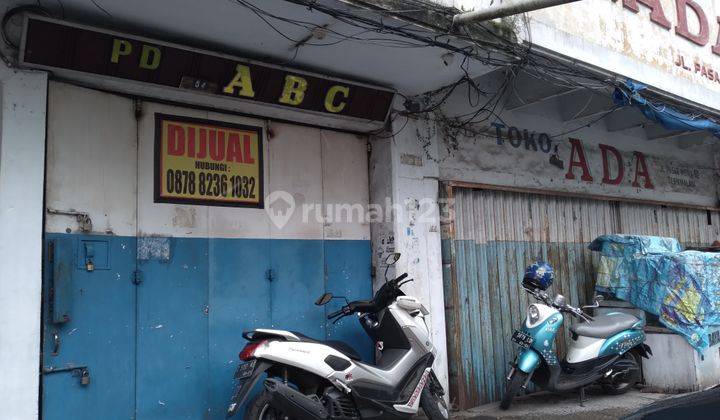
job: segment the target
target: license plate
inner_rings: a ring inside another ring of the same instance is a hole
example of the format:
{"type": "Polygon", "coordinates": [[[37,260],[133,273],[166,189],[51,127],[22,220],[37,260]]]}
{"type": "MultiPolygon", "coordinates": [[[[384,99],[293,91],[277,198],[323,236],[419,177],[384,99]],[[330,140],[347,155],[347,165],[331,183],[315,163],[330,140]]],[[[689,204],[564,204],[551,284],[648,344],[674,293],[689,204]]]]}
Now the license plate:
{"type": "Polygon", "coordinates": [[[516,330],[513,334],[512,341],[524,348],[529,348],[532,344],[534,340],[531,336],[522,331],[516,330]]]}
{"type": "Polygon", "coordinates": [[[238,367],[235,373],[235,379],[243,380],[249,378],[253,374],[257,360],[252,360],[239,366],[238,367]]]}

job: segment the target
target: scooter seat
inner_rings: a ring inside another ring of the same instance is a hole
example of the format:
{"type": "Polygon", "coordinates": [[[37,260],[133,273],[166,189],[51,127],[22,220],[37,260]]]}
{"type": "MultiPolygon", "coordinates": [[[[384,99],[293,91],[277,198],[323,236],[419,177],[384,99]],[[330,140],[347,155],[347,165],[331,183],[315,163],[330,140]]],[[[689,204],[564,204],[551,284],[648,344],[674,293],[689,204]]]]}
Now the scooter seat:
{"type": "Polygon", "coordinates": [[[608,338],[620,332],[631,328],[641,320],[636,317],[627,313],[615,312],[596,316],[592,321],[588,322],[577,323],[571,326],[571,331],[580,336],[596,338],[608,338]]]}
{"type": "Polygon", "coordinates": [[[314,339],[303,334],[297,332],[293,332],[301,341],[308,342],[323,344],[328,346],[338,351],[353,360],[361,361],[361,357],[357,351],[347,344],[341,341],[335,340],[331,340],[323,341],[314,339]]]}

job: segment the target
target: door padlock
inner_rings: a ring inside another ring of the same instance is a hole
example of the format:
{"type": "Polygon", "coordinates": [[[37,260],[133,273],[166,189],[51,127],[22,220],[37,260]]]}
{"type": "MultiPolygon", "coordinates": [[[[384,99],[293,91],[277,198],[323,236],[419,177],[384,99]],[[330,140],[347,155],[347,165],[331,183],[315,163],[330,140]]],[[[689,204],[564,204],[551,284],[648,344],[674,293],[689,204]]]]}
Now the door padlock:
{"type": "Polygon", "coordinates": [[[81,372],[81,377],[80,382],[81,386],[85,386],[89,385],[90,381],[90,378],[88,369],[83,369],[81,372]]]}
{"type": "Polygon", "coordinates": [[[90,379],[89,368],[86,366],[69,366],[60,368],[51,367],[43,368],[42,373],[45,375],[61,373],[70,373],[72,377],[79,378],[80,385],[84,387],[90,385],[90,379]]]}
{"type": "Polygon", "coordinates": [[[86,266],[86,270],[89,272],[93,272],[95,267],[94,264],[93,260],[94,256],[94,248],[93,244],[89,243],[85,243],[85,252],[86,266]]]}

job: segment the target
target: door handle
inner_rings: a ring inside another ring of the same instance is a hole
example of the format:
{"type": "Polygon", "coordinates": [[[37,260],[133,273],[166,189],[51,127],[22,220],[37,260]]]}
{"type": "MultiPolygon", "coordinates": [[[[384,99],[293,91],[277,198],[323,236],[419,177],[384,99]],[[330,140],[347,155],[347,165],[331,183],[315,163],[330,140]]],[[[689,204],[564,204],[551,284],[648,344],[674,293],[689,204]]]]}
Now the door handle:
{"type": "Polygon", "coordinates": [[[53,332],[53,349],[52,354],[53,356],[57,356],[59,352],[60,346],[61,343],[59,334],[57,330],[53,332]]]}

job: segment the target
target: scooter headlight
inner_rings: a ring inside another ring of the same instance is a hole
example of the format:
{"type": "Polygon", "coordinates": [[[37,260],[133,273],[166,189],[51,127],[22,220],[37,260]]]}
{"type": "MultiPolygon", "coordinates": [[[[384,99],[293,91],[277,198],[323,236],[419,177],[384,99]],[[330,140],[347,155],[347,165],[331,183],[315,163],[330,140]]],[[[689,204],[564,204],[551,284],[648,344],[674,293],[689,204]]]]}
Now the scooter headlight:
{"type": "Polygon", "coordinates": [[[530,305],[528,310],[530,323],[534,324],[539,320],[540,316],[539,310],[536,305],[530,305]]]}

